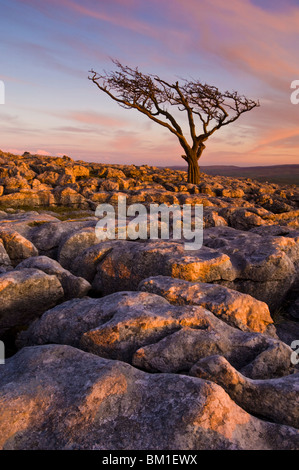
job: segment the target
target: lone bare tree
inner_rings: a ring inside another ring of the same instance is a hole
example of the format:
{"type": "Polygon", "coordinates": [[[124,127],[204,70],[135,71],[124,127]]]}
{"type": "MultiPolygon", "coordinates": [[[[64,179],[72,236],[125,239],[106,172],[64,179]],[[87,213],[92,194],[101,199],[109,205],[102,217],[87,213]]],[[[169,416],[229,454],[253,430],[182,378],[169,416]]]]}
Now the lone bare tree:
{"type": "Polygon", "coordinates": [[[112,61],[117,67],[116,71],[106,72],[99,74],[93,70],[88,73],[92,74],[88,78],[101,90],[125,109],[135,109],[142,113],[155,122],[166,128],[177,137],[185,153],[182,157],[188,164],[188,183],[199,184],[200,175],[198,161],[206,147],[204,143],[215,131],[235,121],[244,113],[260,105],[258,101],[254,101],[240,95],[235,91],[221,93],[217,87],[204,84],[197,80],[191,82],[183,78],[182,82],[169,83],[155,75],[141,73],[137,68],[133,69],[123,65],[117,60],[112,61]],[[186,113],[190,132],[191,143],[188,142],[177,120],[169,110],[170,106],[175,106],[178,110],[186,113]],[[201,130],[195,129],[198,124],[201,130]]]}

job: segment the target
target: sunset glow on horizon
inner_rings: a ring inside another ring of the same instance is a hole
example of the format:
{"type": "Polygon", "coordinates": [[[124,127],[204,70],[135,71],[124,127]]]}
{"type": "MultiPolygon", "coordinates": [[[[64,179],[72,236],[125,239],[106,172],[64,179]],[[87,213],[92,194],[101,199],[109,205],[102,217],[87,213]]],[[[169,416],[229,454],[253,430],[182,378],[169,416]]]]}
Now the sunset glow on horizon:
{"type": "MultiPolygon", "coordinates": [[[[185,165],[180,157],[182,150],[175,136],[136,111],[123,109],[88,81],[88,71],[92,68],[98,72],[115,69],[111,58],[145,73],[157,74],[165,80],[198,79],[223,91],[237,91],[251,99],[260,101],[261,106],[243,115],[234,123],[218,131],[207,141],[200,165],[228,165],[251,166],[299,163],[299,106],[291,103],[291,83],[299,78],[299,0],[231,0],[226,3],[220,0],[98,0],[2,0],[1,5],[1,56],[0,79],[5,85],[5,103],[0,106],[1,137],[0,150],[18,154],[28,151],[45,155],[69,155],[72,159],[108,163],[161,165],[185,165]]],[[[183,128],[186,117],[180,112],[183,128]]]]}

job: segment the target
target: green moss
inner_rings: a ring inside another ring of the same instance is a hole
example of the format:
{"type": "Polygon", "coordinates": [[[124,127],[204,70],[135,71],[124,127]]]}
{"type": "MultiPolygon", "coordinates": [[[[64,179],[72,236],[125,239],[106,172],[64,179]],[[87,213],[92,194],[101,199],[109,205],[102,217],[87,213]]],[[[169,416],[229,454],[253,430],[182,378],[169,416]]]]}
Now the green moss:
{"type": "MultiPolygon", "coordinates": [[[[75,219],[79,219],[89,217],[94,215],[94,212],[90,210],[85,210],[68,206],[38,206],[20,205],[16,207],[12,207],[9,205],[0,204],[0,210],[5,211],[8,209],[13,209],[15,213],[21,210],[26,212],[30,212],[34,211],[40,214],[45,213],[52,215],[56,217],[60,220],[67,220],[71,218],[75,219]]],[[[31,222],[37,225],[43,223],[45,223],[42,221],[31,222]]]]}
{"type": "Polygon", "coordinates": [[[30,227],[34,227],[42,225],[48,222],[46,221],[35,221],[28,223],[29,228],[30,227]]]}

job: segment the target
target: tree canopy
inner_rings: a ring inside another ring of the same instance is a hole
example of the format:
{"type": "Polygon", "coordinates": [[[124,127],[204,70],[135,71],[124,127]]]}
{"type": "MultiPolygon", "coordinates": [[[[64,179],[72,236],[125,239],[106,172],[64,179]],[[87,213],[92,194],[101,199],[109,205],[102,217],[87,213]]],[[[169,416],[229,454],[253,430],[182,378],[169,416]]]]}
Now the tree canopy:
{"type": "Polygon", "coordinates": [[[251,100],[235,91],[230,91],[221,92],[216,86],[212,86],[197,80],[191,80],[184,79],[170,83],[155,75],[141,73],[137,67],[134,69],[122,64],[117,60],[113,60],[117,70],[99,74],[92,69],[88,78],[101,90],[125,109],[135,109],[148,117],[148,118],[166,128],[177,137],[185,153],[182,157],[188,164],[188,181],[192,183],[199,183],[199,172],[198,161],[205,147],[204,142],[217,130],[237,120],[243,113],[247,112],[260,105],[259,101],[251,100]],[[185,137],[183,130],[171,111],[171,107],[175,107],[181,112],[186,114],[190,134],[189,138],[185,137]]]}

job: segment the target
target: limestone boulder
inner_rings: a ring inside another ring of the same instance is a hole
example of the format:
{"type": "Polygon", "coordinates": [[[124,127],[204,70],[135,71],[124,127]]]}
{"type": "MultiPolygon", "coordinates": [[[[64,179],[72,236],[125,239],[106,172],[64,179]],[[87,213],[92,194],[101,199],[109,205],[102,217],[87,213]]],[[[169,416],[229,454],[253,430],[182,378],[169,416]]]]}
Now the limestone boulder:
{"type": "Polygon", "coordinates": [[[53,193],[55,200],[55,204],[65,206],[70,206],[76,208],[84,209],[88,209],[89,208],[89,204],[87,200],[80,194],[74,189],[73,189],[69,187],[57,186],[53,192],[53,193]]]}
{"type": "Polygon", "coordinates": [[[17,232],[17,231],[7,228],[0,229],[0,238],[9,257],[12,265],[15,266],[25,259],[31,257],[38,255],[38,251],[36,247],[31,242],[17,232]]]}
{"type": "Polygon", "coordinates": [[[15,193],[23,189],[23,190],[30,189],[30,186],[26,178],[19,176],[15,176],[13,177],[5,178],[1,180],[4,187],[4,190],[5,194],[10,194],[15,193]]]}
{"type": "Polygon", "coordinates": [[[102,357],[127,361],[145,370],[164,372],[187,372],[201,358],[220,353],[247,376],[252,378],[271,377],[287,374],[292,368],[290,347],[278,340],[258,333],[243,332],[226,324],[203,307],[193,306],[174,306],[160,296],[144,292],[133,292],[126,291],[116,293],[97,299],[92,298],[74,299],[63,303],[49,310],[26,331],[18,337],[18,347],[39,344],[66,344],[86,350],[102,357]]]}
{"type": "Polygon", "coordinates": [[[213,381],[222,387],[230,396],[234,402],[250,413],[261,416],[265,419],[299,428],[299,373],[292,374],[287,376],[274,379],[254,380],[247,378],[239,372],[222,356],[212,356],[203,359],[193,366],[190,372],[191,375],[213,381]]]}
{"type": "Polygon", "coordinates": [[[275,334],[275,330],[271,316],[267,304],[257,300],[250,296],[217,284],[213,284],[197,282],[190,282],[165,276],[157,276],[146,279],[140,283],[139,290],[150,292],[162,296],[172,303],[178,305],[199,305],[209,310],[215,315],[227,323],[244,331],[254,331],[264,333],[275,334]]]}
{"type": "Polygon", "coordinates": [[[59,244],[58,251],[58,255],[57,259],[62,266],[67,269],[71,266],[75,258],[76,258],[83,252],[90,247],[98,243],[99,241],[96,235],[95,228],[93,227],[84,227],[84,228],[74,231],[65,234],[62,238],[59,244]]]}
{"type": "MultiPolygon", "coordinates": [[[[69,270],[77,276],[83,277],[91,283],[93,282],[97,273],[97,266],[106,256],[112,250],[115,245],[119,246],[121,244],[125,249],[126,245],[126,242],[121,242],[114,240],[110,241],[102,242],[85,249],[84,251],[78,254],[70,264],[69,270]]],[[[120,288],[116,290],[122,290],[121,286],[120,288]]]]}
{"type": "Polygon", "coordinates": [[[52,191],[40,191],[32,189],[25,189],[18,192],[8,194],[1,196],[0,200],[0,204],[10,207],[27,207],[46,206],[55,205],[55,199],[52,191]]]}
{"type": "Polygon", "coordinates": [[[204,225],[205,228],[221,226],[227,226],[228,224],[226,220],[221,216],[218,213],[214,208],[208,209],[210,208],[205,208],[204,213],[203,211],[204,225]]]}
{"type": "Polygon", "coordinates": [[[30,324],[35,319],[52,306],[53,306],[63,299],[64,292],[60,282],[56,276],[50,275],[36,269],[24,269],[6,272],[0,275],[0,334],[9,329],[30,324]]]}
{"type": "Polygon", "coordinates": [[[99,188],[101,191],[102,192],[108,192],[117,191],[120,189],[119,184],[117,181],[112,181],[108,179],[106,180],[103,179],[100,183],[99,188]]]}
{"type": "Polygon", "coordinates": [[[266,221],[259,215],[253,211],[248,208],[238,208],[234,210],[233,209],[228,218],[229,224],[232,227],[239,230],[248,230],[254,227],[265,225],[266,221]]]}
{"type": "Polygon", "coordinates": [[[8,270],[12,269],[11,261],[7,252],[3,244],[2,239],[0,242],[0,273],[3,273],[7,271],[8,270]]]}
{"type": "Polygon", "coordinates": [[[214,318],[210,317],[206,324],[206,329],[188,327],[188,326],[166,336],[158,342],[144,346],[136,351],[132,359],[132,364],[139,368],[153,372],[187,373],[198,360],[213,355],[222,355],[238,370],[248,377],[256,379],[277,377],[290,374],[293,369],[291,361],[291,348],[282,342],[257,333],[245,333],[230,327],[222,322],[217,324],[214,318]]]}
{"type": "Polygon", "coordinates": [[[30,237],[30,241],[38,248],[40,254],[52,257],[57,257],[59,247],[62,240],[74,233],[86,227],[95,226],[96,221],[92,220],[68,220],[66,221],[58,221],[46,223],[33,227],[32,230],[28,236],[30,237]]]}
{"type": "Polygon", "coordinates": [[[53,186],[57,185],[58,180],[60,176],[60,174],[56,172],[52,171],[45,171],[37,176],[37,180],[44,184],[50,185],[53,186]]]}
{"type": "Polygon", "coordinates": [[[35,228],[40,226],[47,222],[57,222],[60,220],[55,217],[47,213],[39,213],[36,211],[14,211],[11,213],[3,212],[0,219],[0,229],[9,230],[13,230],[17,232],[25,238],[30,240],[30,234],[35,228]]]}
{"type": "Polygon", "coordinates": [[[10,359],[0,368],[0,424],[1,428],[0,447],[5,450],[135,450],[143,449],[160,450],[242,449],[271,450],[295,450],[298,446],[298,431],[293,427],[260,420],[252,416],[235,404],[220,386],[198,378],[168,374],[153,375],[142,372],[122,362],[107,360],[68,346],[48,345],[39,347],[25,348],[10,359]]]}
{"type": "Polygon", "coordinates": [[[21,269],[28,268],[37,269],[49,275],[55,275],[60,282],[64,291],[64,301],[75,297],[78,298],[84,297],[91,290],[91,286],[85,279],[75,276],[67,270],[62,267],[58,262],[52,259],[45,256],[35,256],[37,257],[28,258],[19,264],[16,269],[21,269]]]}
{"type": "MultiPolygon", "coordinates": [[[[93,288],[104,295],[121,290],[137,290],[139,283],[144,279],[151,276],[162,275],[193,281],[208,282],[223,280],[233,280],[235,277],[234,269],[228,256],[208,247],[203,247],[197,250],[185,251],[184,244],[177,242],[160,241],[147,241],[143,243],[128,241],[116,241],[112,248],[97,266],[97,274],[93,282],[93,288]]],[[[110,242],[104,242],[100,245],[105,247],[105,243],[112,243],[110,242]]]]}
{"type": "Polygon", "coordinates": [[[298,258],[298,248],[299,244],[297,240],[281,237],[263,237],[252,232],[246,232],[234,229],[230,227],[215,227],[204,230],[204,245],[214,249],[221,253],[228,255],[235,270],[235,279],[231,282],[224,282],[223,285],[251,295],[259,300],[266,302],[272,309],[279,307],[296,279],[296,265],[298,258]]]}

